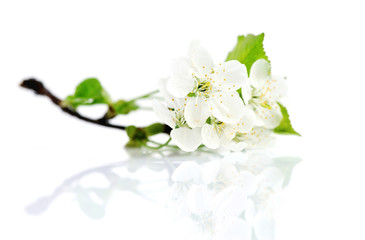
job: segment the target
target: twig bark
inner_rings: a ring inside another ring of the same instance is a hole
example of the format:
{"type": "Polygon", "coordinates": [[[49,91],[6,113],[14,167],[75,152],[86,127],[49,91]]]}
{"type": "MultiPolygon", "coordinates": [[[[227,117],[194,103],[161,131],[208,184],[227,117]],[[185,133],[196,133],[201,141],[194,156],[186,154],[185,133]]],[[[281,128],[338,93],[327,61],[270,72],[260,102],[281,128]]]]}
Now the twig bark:
{"type": "MultiPolygon", "coordinates": [[[[20,85],[22,87],[28,89],[33,90],[35,94],[40,95],[46,96],[47,97],[57,106],[64,112],[81,120],[91,123],[107,127],[116,129],[125,130],[126,126],[110,124],[108,120],[104,118],[98,119],[91,119],[80,114],[75,110],[68,107],[62,105],[62,100],[57,97],[48,90],[43,84],[43,83],[35,79],[28,79],[23,81],[20,85]]],[[[163,132],[168,134],[171,132],[171,128],[167,125],[165,125],[165,128],[163,132]]]]}

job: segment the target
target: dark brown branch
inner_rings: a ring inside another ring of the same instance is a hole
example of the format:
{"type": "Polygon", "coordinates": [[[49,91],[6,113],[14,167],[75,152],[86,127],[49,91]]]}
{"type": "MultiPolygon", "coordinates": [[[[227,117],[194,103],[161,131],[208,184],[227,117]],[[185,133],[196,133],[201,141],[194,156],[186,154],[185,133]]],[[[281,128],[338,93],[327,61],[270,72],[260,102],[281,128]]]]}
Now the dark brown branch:
{"type": "Polygon", "coordinates": [[[79,113],[72,109],[68,107],[62,106],[62,101],[57,97],[50,92],[43,84],[43,83],[35,79],[27,79],[29,80],[24,80],[20,85],[21,87],[29,89],[34,91],[34,93],[38,95],[42,95],[47,97],[56,105],[63,111],[75,117],[84,121],[107,127],[123,130],[125,130],[125,126],[122,126],[111,124],[104,120],[105,121],[91,119],[81,115],[79,113]]]}
{"type": "MultiPolygon", "coordinates": [[[[35,79],[28,79],[23,81],[20,85],[22,87],[28,89],[33,90],[35,94],[40,95],[46,96],[47,97],[56,105],[63,111],[81,120],[91,123],[107,127],[116,129],[125,130],[126,128],[125,126],[117,125],[112,124],[107,121],[109,120],[105,118],[97,119],[98,120],[88,118],[79,114],[78,112],[73,109],[70,108],[62,105],[62,100],[61,100],[50,92],[43,84],[43,83],[35,79]]],[[[163,133],[169,134],[170,133],[172,129],[167,125],[166,124],[163,133]]]]}

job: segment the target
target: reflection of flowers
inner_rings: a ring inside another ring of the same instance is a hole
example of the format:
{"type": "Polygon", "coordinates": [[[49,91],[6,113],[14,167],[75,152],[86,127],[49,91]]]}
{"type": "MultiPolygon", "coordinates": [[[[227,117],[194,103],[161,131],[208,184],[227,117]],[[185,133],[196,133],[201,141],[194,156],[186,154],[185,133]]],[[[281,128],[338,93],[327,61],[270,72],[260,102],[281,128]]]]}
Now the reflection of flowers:
{"type": "MultiPolygon", "coordinates": [[[[172,156],[159,159],[135,157],[129,161],[121,162],[84,171],[68,179],[50,195],[42,198],[27,208],[28,213],[40,214],[59,196],[65,193],[70,193],[74,195],[81,209],[87,216],[98,219],[103,217],[106,212],[108,202],[116,191],[126,191],[137,195],[147,200],[158,203],[160,195],[156,199],[155,190],[163,192],[163,200],[169,193],[169,200],[167,206],[173,213],[177,221],[182,224],[177,227],[184,227],[189,234],[192,225],[202,233],[208,239],[220,239],[224,240],[239,239],[250,239],[255,235],[255,240],[272,239],[274,235],[274,225],[275,203],[283,187],[287,185],[292,170],[298,160],[294,158],[273,158],[267,153],[263,151],[250,151],[246,153],[232,153],[221,159],[210,159],[205,155],[172,156]],[[158,174],[147,174],[158,171],[158,174]]],[[[199,240],[204,238],[199,233],[199,240]]]]}
{"type": "Polygon", "coordinates": [[[207,238],[212,239],[223,239],[227,240],[234,239],[238,236],[242,239],[251,239],[254,235],[257,240],[270,239],[274,239],[274,212],[276,199],[285,184],[289,179],[292,168],[299,160],[292,158],[272,158],[262,152],[257,151],[245,154],[241,153],[230,154],[221,160],[215,160],[199,165],[193,162],[184,162],[176,169],[173,175],[174,184],[171,189],[175,210],[181,207],[185,210],[180,212],[180,216],[190,219],[207,238]]]}
{"type": "Polygon", "coordinates": [[[171,177],[171,178],[174,183],[170,188],[170,192],[171,200],[168,205],[169,208],[174,210],[177,215],[186,214],[188,210],[187,204],[184,200],[187,196],[189,190],[194,183],[196,185],[202,182],[201,175],[202,177],[201,168],[197,162],[191,161],[186,161],[177,168],[176,168],[171,177]]]}

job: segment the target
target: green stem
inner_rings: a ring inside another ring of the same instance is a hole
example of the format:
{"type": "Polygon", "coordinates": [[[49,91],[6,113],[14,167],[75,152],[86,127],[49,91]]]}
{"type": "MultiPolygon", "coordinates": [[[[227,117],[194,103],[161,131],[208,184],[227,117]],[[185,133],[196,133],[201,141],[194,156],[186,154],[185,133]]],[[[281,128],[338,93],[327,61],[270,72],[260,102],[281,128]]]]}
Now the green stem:
{"type": "Polygon", "coordinates": [[[145,143],[142,143],[142,145],[150,149],[152,149],[157,150],[162,148],[166,146],[168,146],[169,142],[172,140],[171,137],[163,144],[161,144],[151,140],[148,141],[155,144],[157,144],[160,146],[154,147],[150,146],[145,143]]]}
{"type": "MultiPolygon", "coordinates": [[[[173,145],[167,144],[169,145],[165,145],[165,147],[175,148],[176,149],[180,149],[177,145],[173,145]]],[[[161,145],[161,143],[151,140],[147,140],[150,142],[157,145],[161,145]]]]}
{"type": "Polygon", "coordinates": [[[149,93],[143,95],[130,100],[128,101],[131,101],[129,102],[138,100],[148,98],[153,95],[159,92],[159,90],[154,90],[156,91],[153,91],[149,93]]]}
{"type": "Polygon", "coordinates": [[[139,107],[139,110],[152,111],[153,111],[153,108],[151,107],[139,107]]]}

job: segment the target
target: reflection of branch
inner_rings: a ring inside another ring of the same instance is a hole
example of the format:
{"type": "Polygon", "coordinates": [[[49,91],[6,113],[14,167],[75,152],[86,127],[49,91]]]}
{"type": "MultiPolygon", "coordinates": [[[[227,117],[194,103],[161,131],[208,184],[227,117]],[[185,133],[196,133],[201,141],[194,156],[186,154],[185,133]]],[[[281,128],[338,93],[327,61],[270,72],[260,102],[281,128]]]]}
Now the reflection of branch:
{"type": "Polygon", "coordinates": [[[127,163],[125,162],[120,162],[108,165],[90,169],[86,170],[75,175],[67,179],[59,186],[49,195],[40,198],[30,205],[26,207],[26,211],[30,214],[37,215],[41,214],[47,210],[49,206],[53,201],[55,199],[60,195],[73,189],[74,188],[78,189],[78,182],[85,176],[89,175],[93,173],[101,173],[105,176],[110,180],[106,175],[111,172],[112,168],[123,166],[127,163]]]}
{"type": "Polygon", "coordinates": [[[121,167],[128,169],[128,171],[133,172],[139,168],[145,166],[153,167],[150,169],[156,169],[156,164],[162,168],[159,169],[167,169],[168,175],[166,179],[169,183],[174,168],[168,160],[163,158],[161,159],[153,159],[158,161],[157,162],[150,159],[141,158],[137,157],[126,161],[118,162],[86,170],[76,174],[67,179],[50,194],[38,199],[33,203],[26,207],[26,212],[33,215],[38,215],[44,213],[55,199],[64,193],[71,192],[75,194],[76,199],[78,199],[80,207],[88,216],[95,218],[99,218],[103,217],[108,198],[110,197],[113,190],[129,191],[149,201],[154,201],[153,199],[138,190],[138,186],[142,183],[137,179],[120,176],[113,171],[115,169],[121,167]],[[110,186],[107,188],[82,187],[79,183],[81,179],[95,173],[102,174],[110,182],[110,186]],[[94,202],[90,194],[95,194],[98,196],[102,203],[94,202]]]}

